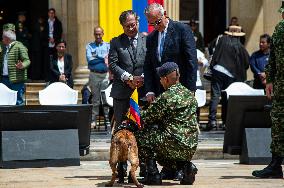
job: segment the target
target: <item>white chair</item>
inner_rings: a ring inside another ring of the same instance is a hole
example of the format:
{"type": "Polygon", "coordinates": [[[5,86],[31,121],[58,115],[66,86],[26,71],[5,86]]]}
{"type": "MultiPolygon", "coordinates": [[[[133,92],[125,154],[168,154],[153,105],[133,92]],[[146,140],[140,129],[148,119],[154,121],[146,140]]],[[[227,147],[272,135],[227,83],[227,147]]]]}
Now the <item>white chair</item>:
{"type": "Polygon", "coordinates": [[[114,98],[110,97],[110,93],[112,88],[112,84],[110,84],[106,89],[101,91],[101,101],[103,105],[108,105],[109,107],[113,107],[113,99],[114,98]]]}
{"type": "Polygon", "coordinates": [[[40,90],[39,93],[39,101],[41,105],[60,105],[77,104],[78,98],[78,91],[74,90],[67,85],[61,82],[57,82],[50,84],[48,87],[43,90],[40,90]]]}
{"type": "Polygon", "coordinates": [[[198,107],[201,107],[205,105],[206,103],[206,90],[203,90],[197,89],[195,93],[195,97],[197,101],[198,105],[198,107]]]}
{"type": "Polygon", "coordinates": [[[251,96],[263,96],[264,94],[264,90],[262,89],[255,89],[251,87],[245,83],[241,82],[233,82],[228,88],[223,91],[225,91],[227,95],[227,99],[229,99],[229,96],[232,95],[251,96]]]}
{"type": "Polygon", "coordinates": [[[0,84],[0,105],[16,105],[17,99],[17,91],[12,90],[10,89],[5,85],[1,83],[0,84]]]}

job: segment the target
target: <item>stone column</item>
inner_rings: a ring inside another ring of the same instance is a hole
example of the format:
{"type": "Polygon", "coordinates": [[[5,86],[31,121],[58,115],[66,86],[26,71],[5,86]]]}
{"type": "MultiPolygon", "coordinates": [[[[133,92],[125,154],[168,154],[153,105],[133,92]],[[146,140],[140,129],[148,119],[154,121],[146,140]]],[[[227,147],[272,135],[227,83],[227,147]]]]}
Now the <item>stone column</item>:
{"type": "MultiPolygon", "coordinates": [[[[85,49],[87,43],[93,41],[94,39],[93,31],[94,27],[98,25],[99,24],[99,20],[98,7],[99,0],[77,0],[76,3],[76,7],[77,17],[76,21],[77,41],[77,46],[75,46],[78,54],[77,60],[77,65],[78,65],[74,73],[75,81],[76,82],[86,83],[88,80],[89,71],[87,68],[86,56],[85,55],[86,51],[85,49]]],[[[69,21],[72,22],[72,20],[69,21]]],[[[70,35],[72,34],[71,32],[70,35]]]]}
{"type": "Polygon", "coordinates": [[[166,11],[168,16],[173,20],[178,21],[179,19],[179,7],[180,5],[179,0],[165,0],[164,3],[164,7],[166,11]]]}
{"type": "MultiPolygon", "coordinates": [[[[62,22],[63,32],[63,37],[66,41],[67,40],[66,36],[67,30],[67,17],[68,13],[67,4],[67,0],[49,0],[49,8],[54,8],[56,11],[56,15],[61,22],[62,22]]],[[[72,0],[68,2],[68,3],[72,1],[72,0]]],[[[47,13],[46,14],[47,16],[47,13]]]]}
{"type": "Polygon", "coordinates": [[[278,10],[281,6],[281,1],[275,1],[267,0],[263,0],[264,18],[264,32],[269,34],[272,35],[275,27],[279,22],[282,18],[281,17],[281,13],[278,12],[278,10]]]}
{"type": "Polygon", "coordinates": [[[78,83],[86,83],[88,80],[89,71],[87,68],[87,64],[85,54],[85,48],[87,43],[94,40],[93,31],[94,27],[98,25],[99,21],[98,20],[98,4],[99,0],[49,0],[49,7],[52,7],[56,9],[56,13],[58,17],[62,22],[63,28],[63,36],[67,43],[67,51],[72,55],[73,59],[73,63],[74,81],[78,83]]]}
{"type": "Polygon", "coordinates": [[[244,30],[246,34],[246,43],[245,45],[250,54],[251,53],[259,48],[258,46],[259,38],[260,35],[263,34],[263,1],[261,0],[253,0],[247,1],[239,0],[235,0],[233,1],[229,1],[231,2],[230,9],[230,17],[236,16],[239,20],[239,24],[241,25],[244,30]]]}

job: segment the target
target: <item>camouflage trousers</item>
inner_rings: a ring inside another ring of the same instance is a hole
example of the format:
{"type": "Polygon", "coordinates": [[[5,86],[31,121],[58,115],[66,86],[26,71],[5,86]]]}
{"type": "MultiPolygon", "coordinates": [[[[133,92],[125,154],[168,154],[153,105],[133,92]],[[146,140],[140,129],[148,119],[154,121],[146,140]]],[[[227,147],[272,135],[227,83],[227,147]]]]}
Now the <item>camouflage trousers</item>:
{"type": "Polygon", "coordinates": [[[186,145],[186,144],[180,142],[175,138],[171,135],[165,131],[154,128],[148,127],[135,133],[136,138],[138,146],[139,158],[142,161],[146,161],[146,159],[154,159],[161,165],[173,169],[177,169],[177,162],[187,162],[191,160],[196,150],[198,141],[198,137],[196,133],[192,138],[191,144],[186,145]]]}
{"type": "Polygon", "coordinates": [[[271,133],[272,139],[271,148],[271,152],[284,157],[284,101],[282,100],[274,100],[272,106],[271,116],[272,122],[271,133]]]}

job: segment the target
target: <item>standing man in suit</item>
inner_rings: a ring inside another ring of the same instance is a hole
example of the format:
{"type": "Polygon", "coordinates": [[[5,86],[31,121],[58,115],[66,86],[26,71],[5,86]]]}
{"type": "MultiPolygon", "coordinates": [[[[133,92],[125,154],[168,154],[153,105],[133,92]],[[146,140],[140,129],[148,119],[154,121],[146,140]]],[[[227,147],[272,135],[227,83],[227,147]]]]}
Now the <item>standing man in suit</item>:
{"type": "Polygon", "coordinates": [[[145,91],[147,98],[147,102],[152,102],[157,96],[163,92],[163,89],[160,83],[159,78],[156,73],[156,68],[159,67],[166,62],[174,62],[178,64],[180,72],[180,80],[181,84],[187,88],[192,91],[196,91],[197,65],[197,58],[195,42],[193,34],[190,28],[186,25],[182,23],[174,21],[168,18],[164,13],[164,8],[160,4],[154,3],[148,6],[145,10],[145,14],[149,24],[150,25],[154,26],[155,30],[147,36],[147,50],[144,67],[145,85],[145,91]]]}
{"type": "Polygon", "coordinates": [[[109,62],[109,67],[114,76],[113,84],[111,92],[111,97],[113,97],[114,117],[117,125],[121,124],[126,113],[127,113],[129,106],[129,100],[132,93],[136,87],[139,88],[138,92],[141,96],[143,82],[143,67],[145,59],[146,51],[146,36],[138,32],[138,17],[136,13],[130,9],[126,11],[122,12],[119,18],[120,23],[123,27],[124,33],[119,36],[112,39],[110,43],[109,62]]]}
{"type": "MultiPolygon", "coordinates": [[[[62,28],[62,24],[60,20],[56,17],[56,12],[54,8],[50,8],[48,11],[48,19],[47,23],[48,33],[48,48],[49,56],[55,56],[57,52],[56,49],[55,44],[59,42],[61,40],[62,36],[63,29],[62,28]]],[[[45,70],[47,73],[45,74],[46,76],[45,80],[49,80],[50,74],[49,69],[49,65],[50,64],[46,65],[45,70]]],[[[50,59],[53,57],[49,57],[50,59]]],[[[49,62],[51,61],[46,61],[49,62]]]]}
{"type": "MultiPolygon", "coordinates": [[[[119,18],[120,23],[123,27],[124,33],[112,39],[110,43],[109,60],[109,68],[112,73],[114,77],[113,82],[111,93],[111,97],[113,97],[114,118],[116,122],[116,127],[121,124],[125,117],[130,105],[130,97],[133,92],[135,88],[139,88],[138,90],[139,96],[144,96],[142,84],[143,86],[143,68],[145,59],[146,51],[146,36],[141,33],[138,33],[138,17],[136,13],[130,9],[126,11],[122,12],[119,18]]],[[[118,166],[118,170],[119,182],[123,183],[125,174],[127,169],[127,162],[120,162],[118,166]]]]}

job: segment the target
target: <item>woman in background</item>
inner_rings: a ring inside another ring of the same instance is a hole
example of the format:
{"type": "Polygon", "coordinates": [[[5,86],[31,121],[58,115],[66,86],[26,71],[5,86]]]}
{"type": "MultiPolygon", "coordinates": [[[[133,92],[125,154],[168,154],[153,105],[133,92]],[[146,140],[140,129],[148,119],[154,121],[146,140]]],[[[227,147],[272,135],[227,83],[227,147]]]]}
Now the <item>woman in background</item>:
{"type": "Polygon", "coordinates": [[[56,45],[57,55],[54,56],[51,60],[51,77],[50,81],[51,83],[56,82],[61,82],[65,83],[71,88],[73,88],[72,67],[73,63],[72,61],[72,57],[70,54],[66,53],[65,54],[66,48],[66,41],[62,40],[60,40],[56,45]]]}

